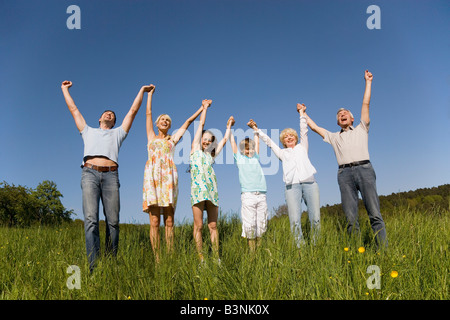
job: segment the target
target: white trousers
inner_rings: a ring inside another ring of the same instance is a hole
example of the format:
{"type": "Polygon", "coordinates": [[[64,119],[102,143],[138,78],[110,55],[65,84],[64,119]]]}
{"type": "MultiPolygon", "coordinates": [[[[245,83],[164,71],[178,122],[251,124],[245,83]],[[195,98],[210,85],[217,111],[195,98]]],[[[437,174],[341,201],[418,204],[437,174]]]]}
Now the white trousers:
{"type": "Polygon", "coordinates": [[[253,239],[256,237],[260,237],[264,234],[267,229],[268,210],[267,207],[266,194],[257,192],[242,192],[241,195],[241,204],[242,236],[249,239],[253,239]]]}

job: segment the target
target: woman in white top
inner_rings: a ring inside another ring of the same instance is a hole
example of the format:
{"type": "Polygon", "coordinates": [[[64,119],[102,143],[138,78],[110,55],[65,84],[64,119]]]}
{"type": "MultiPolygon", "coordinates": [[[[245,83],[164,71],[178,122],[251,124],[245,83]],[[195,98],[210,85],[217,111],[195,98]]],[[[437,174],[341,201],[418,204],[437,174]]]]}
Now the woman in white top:
{"type": "Polygon", "coordinates": [[[306,106],[303,104],[297,104],[297,110],[300,115],[300,144],[297,133],[294,129],[288,128],[283,130],[280,135],[280,140],[285,149],[281,149],[279,146],[257,127],[256,123],[251,119],[247,125],[252,128],[258,133],[260,137],[273,151],[278,158],[282,161],[283,173],[283,180],[285,183],[285,195],[290,223],[290,227],[295,237],[297,247],[304,243],[303,235],[301,225],[301,217],[302,211],[301,204],[302,198],[306,205],[312,232],[312,240],[314,244],[320,228],[320,205],[319,188],[314,176],[316,170],[309,160],[308,153],[308,145],[306,113],[305,114],[306,106]]]}

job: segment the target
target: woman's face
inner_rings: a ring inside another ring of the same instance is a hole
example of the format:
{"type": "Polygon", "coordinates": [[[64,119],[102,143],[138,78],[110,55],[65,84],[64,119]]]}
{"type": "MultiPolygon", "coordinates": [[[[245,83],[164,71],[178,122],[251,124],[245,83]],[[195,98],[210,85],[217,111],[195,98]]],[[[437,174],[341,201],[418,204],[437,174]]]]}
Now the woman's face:
{"type": "Polygon", "coordinates": [[[158,129],[162,131],[166,131],[170,129],[171,123],[170,118],[168,116],[164,115],[162,116],[161,116],[157,124],[158,129]]]}
{"type": "Polygon", "coordinates": [[[283,144],[284,144],[286,148],[294,148],[297,143],[297,139],[295,135],[291,133],[286,133],[283,140],[283,144]]]}

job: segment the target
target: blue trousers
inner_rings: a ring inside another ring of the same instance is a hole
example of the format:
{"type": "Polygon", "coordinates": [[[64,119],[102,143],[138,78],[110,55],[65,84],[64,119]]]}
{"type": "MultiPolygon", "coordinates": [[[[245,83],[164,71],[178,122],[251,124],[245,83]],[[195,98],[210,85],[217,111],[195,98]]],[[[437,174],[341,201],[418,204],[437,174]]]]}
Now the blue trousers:
{"type": "Polygon", "coordinates": [[[311,182],[309,183],[298,183],[287,185],[285,187],[285,195],[289,218],[291,231],[294,235],[297,246],[299,248],[305,243],[301,226],[301,220],[302,208],[301,204],[302,198],[307,207],[308,216],[311,226],[313,245],[318,237],[320,229],[320,203],[319,188],[317,182],[311,182]]]}
{"type": "Polygon", "coordinates": [[[372,229],[375,234],[375,238],[378,245],[387,246],[387,237],[385,225],[380,210],[379,199],[376,188],[376,175],[371,163],[362,165],[342,168],[338,169],[338,182],[341,194],[341,200],[344,212],[347,219],[347,230],[351,235],[354,231],[359,233],[358,206],[358,191],[360,192],[365,207],[367,211],[372,229]]]}
{"type": "Polygon", "coordinates": [[[115,256],[117,253],[119,238],[119,220],[120,202],[119,189],[120,185],[118,175],[118,171],[106,172],[99,172],[93,169],[84,167],[82,171],[81,185],[82,191],[83,206],[86,248],[90,269],[92,271],[100,252],[99,223],[99,204],[101,199],[102,202],[106,225],[106,252],[111,253],[115,256]]]}

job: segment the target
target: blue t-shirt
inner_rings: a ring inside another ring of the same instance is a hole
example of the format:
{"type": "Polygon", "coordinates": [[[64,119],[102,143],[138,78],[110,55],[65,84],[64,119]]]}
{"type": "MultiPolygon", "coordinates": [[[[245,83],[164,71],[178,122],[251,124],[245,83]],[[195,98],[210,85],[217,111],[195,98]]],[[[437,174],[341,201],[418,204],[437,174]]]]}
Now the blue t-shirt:
{"type": "Polygon", "coordinates": [[[87,156],[103,156],[117,163],[118,165],[118,155],[120,147],[127,135],[125,131],[121,126],[117,128],[105,130],[103,129],[90,127],[86,124],[84,128],[80,133],[84,142],[84,149],[83,164],[87,156]]]}
{"type": "Polygon", "coordinates": [[[235,162],[239,170],[239,179],[241,187],[241,192],[266,192],[267,190],[265,178],[262,168],[259,161],[259,155],[255,153],[251,158],[244,155],[237,151],[234,155],[235,162]]]}

